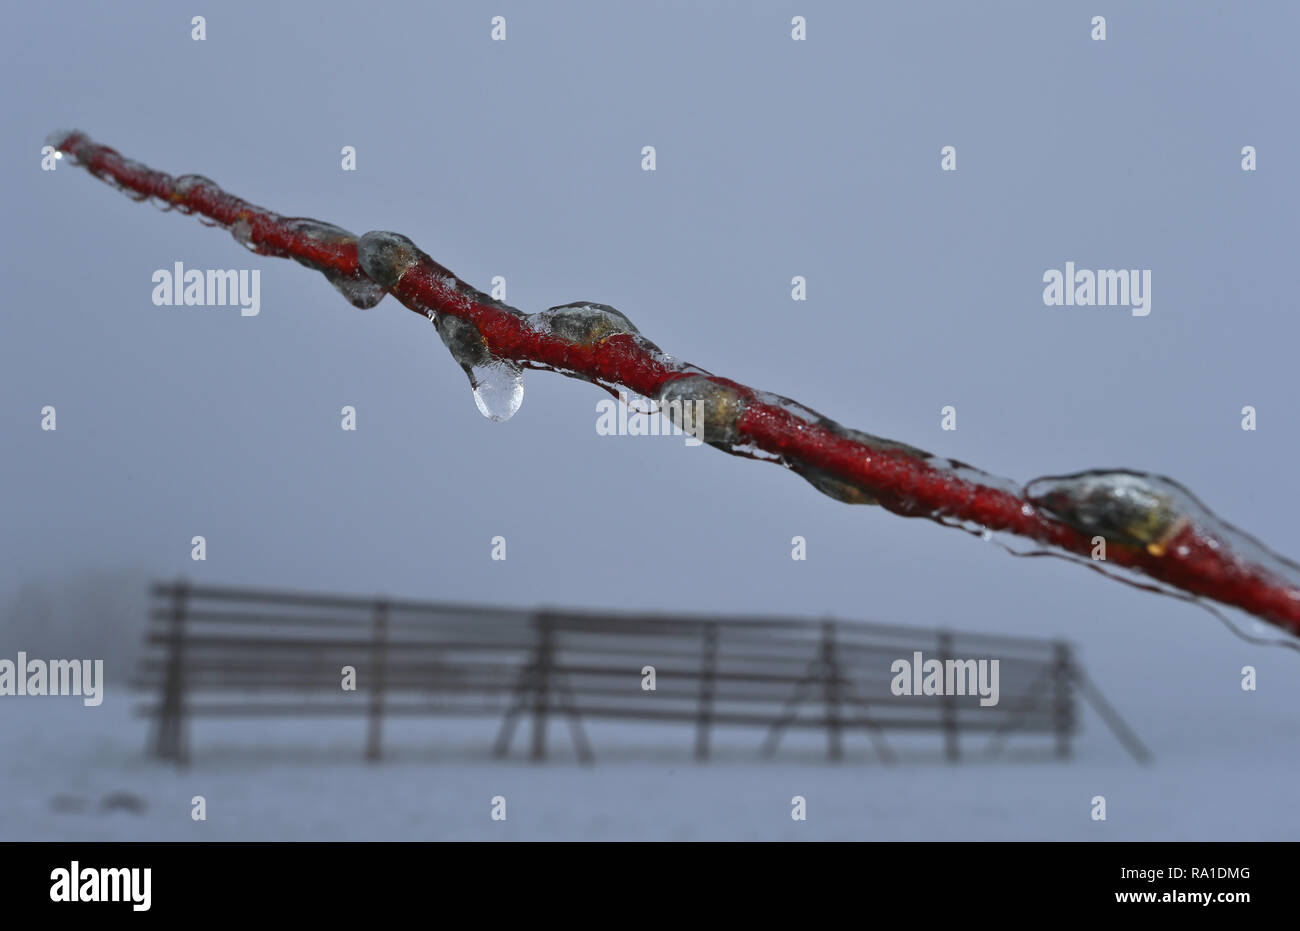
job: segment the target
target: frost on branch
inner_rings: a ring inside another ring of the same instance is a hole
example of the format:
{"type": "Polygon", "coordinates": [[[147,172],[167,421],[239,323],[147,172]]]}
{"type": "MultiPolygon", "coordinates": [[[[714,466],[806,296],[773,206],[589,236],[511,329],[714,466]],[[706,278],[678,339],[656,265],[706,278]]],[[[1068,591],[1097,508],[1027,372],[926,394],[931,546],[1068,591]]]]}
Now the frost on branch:
{"type": "Polygon", "coordinates": [[[727,453],[779,463],[837,501],[879,505],[896,514],[933,520],[1006,545],[1003,537],[1038,547],[1017,555],[1062,555],[1110,574],[1113,569],[1154,580],[1160,590],[1237,607],[1292,633],[1300,633],[1300,568],[1215,516],[1180,486],[1159,477],[1128,472],[1096,472],[1034,481],[1028,489],[965,464],[842,426],[784,397],[756,390],[674,359],[646,340],[624,314],[607,305],[580,302],[526,315],[470,287],[398,234],[374,231],[358,239],[341,228],[306,218],[286,218],[227,194],[206,178],[192,174],[176,179],[131,160],[77,132],[63,132],[48,140],[55,148],[134,199],[186,213],[228,230],[240,243],[260,254],[287,257],[323,273],[355,306],[373,306],[386,291],[436,324],[441,338],[468,375],[480,410],[492,419],[505,419],[520,406],[523,368],[550,370],[615,391],[624,389],[657,399],[674,418],[697,417],[692,432],[727,453]],[[1092,555],[1097,535],[1113,543],[1106,556],[1092,555]]]}

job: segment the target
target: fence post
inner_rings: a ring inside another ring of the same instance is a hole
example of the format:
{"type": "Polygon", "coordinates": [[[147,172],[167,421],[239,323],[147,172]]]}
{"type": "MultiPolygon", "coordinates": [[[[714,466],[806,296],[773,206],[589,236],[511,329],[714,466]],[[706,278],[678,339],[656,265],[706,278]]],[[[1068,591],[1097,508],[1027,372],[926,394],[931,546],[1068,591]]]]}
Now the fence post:
{"type": "Polygon", "coordinates": [[[189,761],[188,734],[185,720],[184,629],[189,586],[185,581],[179,579],[171,589],[172,601],[168,625],[168,660],[161,693],[156,726],[154,751],[157,757],[184,765],[189,761]]]}
{"type": "MultiPolygon", "coordinates": [[[[945,741],[945,756],[949,762],[957,762],[960,758],[959,729],[956,700],[955,695],[946,694],[942,696],[941,712],[945,741]]],[[[948,660],[953,659],[954,648],[952,634],[946,631],[940,631],[938,638],[938,646],[939,658],[942,668],[946,670],[948,660]]]]}
{"type": "Polygon", "coordinates": [[[828,759],[838,762],[842,757],[842,722],[840,713],[839,670],[835,645],[835,629],[833,621],[824,621],[822,627],[821,660],[827,721],[828,759]]]}
{"type": "Polygon", "coordinates": [[[1071,686],[1073,675],[1073,669],[1069,644],[1064,642],[1055,642],[1054,647],[1055,660],[1053,673],[1054,681],[1054,726],[1056,738],[1056,757],[1064,759],[1071,755],[1070,738],[1073,721],[1073,706],[1071,686]]]}
{"type": "Polygon", "coordinates": [[[705,622],[704,635],[701,678],[696,732],[695,759],[702,761],[708,759],[709,749],[709,729],[711,724],[713,699],[715,687],[718,628],[717,622],[705,622]]]}
{"type": "Polygon", "coordinates": [[[380,760],[382,753],[382,728],[384,709],[384,696],[386,685],[386,659],[387,647],[388,603],[385,599],[378,599],[373,606],[372,649],[371,663],[372,675],[368,724],[366,758],[371,761],[380,760]]]}
{"type": "Polygon", "coordinates": [[[553,632],[550,614],[542,612],[537,615],[538,642],[534,680],[531,758],[535,761],[545,760],[546,755],[546,731],[550,697],[551,677],[553,662],[553,632]]]}

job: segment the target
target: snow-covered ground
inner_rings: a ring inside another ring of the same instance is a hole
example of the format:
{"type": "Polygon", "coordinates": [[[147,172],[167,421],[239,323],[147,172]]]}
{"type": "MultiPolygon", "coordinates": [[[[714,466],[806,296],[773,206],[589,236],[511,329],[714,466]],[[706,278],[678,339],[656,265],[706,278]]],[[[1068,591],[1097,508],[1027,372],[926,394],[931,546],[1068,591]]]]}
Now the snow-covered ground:
{"type": "MultiPolygon", "coordinates": [[[[829,840],[999,840],[1044,839],[1296,840],[1300,835],[1289,741],[1216,744],[1212,753],[1188,730],[1143,734],[1157,755],[1154,765],[1141,767],[1126,756],[1095,717],[1087,716],[1074,760],[1020,759],[947,765],[937,757],[935,740],[917,744],[904,762],[884,766],[873,758],[865,735],[851,735],[845,762],[828,765],[817,740],[791,741],[773,761],[757,760],[761,731],[720,735],[717,758],[703,765],[691,760],[691,729],[609,725],[588,728],[598,761],[588,768],[575,762],[564,724],[551,726],[556,760],[536,766],[523,759],[526,727],[516,736],[515,759],[497,762],[488,753],[497,723],[490,719],[391,721],[385,730],[391,758],[373,766],[362,761],[363,720],[199,721],[193,730],[195,761],[186,772],[144,758],[147,722],[132,716],[133,696],[117,688],[99,708],[85,708],[75,699],[9,699],[0,701],[0,840],[478,840],[482,839],[829,840]],[[791,820],[791,799],[798,794],[807,799],[807,821],[791,820]],[[191,820],[191,799],[198,794],[206,799],[207,821],[191,820]],[[1091,820],[1091,798],[1106,796],[1107,821],[1091,820]],[[492,797],[506,797],[506,821],[491,820],[492,797]],[[113,796],[144,805],[140,811],[102,805],[113,796]]],[[[1209,728],[1221,737],[1233,728],[1225,718],[1209,728]]]]}

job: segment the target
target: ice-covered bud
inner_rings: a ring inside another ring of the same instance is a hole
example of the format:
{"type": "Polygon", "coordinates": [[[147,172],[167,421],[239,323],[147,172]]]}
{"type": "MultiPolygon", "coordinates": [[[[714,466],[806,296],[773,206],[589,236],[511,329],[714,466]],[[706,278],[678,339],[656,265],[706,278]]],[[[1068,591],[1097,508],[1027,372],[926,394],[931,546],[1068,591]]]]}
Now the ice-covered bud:
{"type": "Polygon", "coordinates": [[[737,443],[739,438],[738,421],[748,403],[746,397],[736,389],[705,376],[696,375],[671,380],[660,390],[658,400],[661,412],[684,431],[711,445],[727,448],[737,443]]]}
{"type": "Polygon", "coordinates": [[[393,288],[405,272],[420,261],[423,255],[420,249],[407,237],[389,231],[372,231],[363,235],[358,242],[358,261],[368,276],[385,288],[393,288]]]}
{"type": "Polygon", "coordinates": [[[1082,532],[1102,535],[1113,541],[1146,547],[1153,555],[1162,555],[1167,544],[1190,520],[1184,491],[1170,481],[1154,476],[1122,471],[1093,471],[1064,476],[1035,479],[1026,486],[1025,496],[1038,507],[1082,532]]]}
{"type": "Polygon", "coordinates": [[[315,241],[332,244],[342,244],[356,241],[356,235],[347,230],[332,224],[310,218],[298,217],[285,219],[284,225],[295,232],[315,241]]]}
{"type": "Polygon", "coordinates": [[[535,323],[557,337],[585,346],[597,344],[613,336],[622,334],[640,336],[639,331],[623,313],[608,305],[585,302],[576,302],[549,308],[536,315],[535,323]]]}
{"type": "MultiPolygon", "coordinates": [[[[344,274],[327,264],[318,263],[301,255],[294,255],[294,260],[321,273],[354,307],[365,309],[376,306],[387,292],[383,286],[365,274],[344,274]]],[[[307,217],[291,217],[285,219],[285,225],[296,233],[321,244],[332,247],[356,246],[356,234],[350,230],[307,217]]]]}
{"type": "Polygon", "coordinates": [[[844,503],[862,505],[878,505],[877,499],[853,483],[840,479],[822,471],[810,468],[798,468],[794,470],[820,492],[834,499],[844,503]]]}
{"type": "MultiPolygon", "coordinates": [[[[386,294],[385,287],[363,274],[343,274],[326,265],[321,264],[299,255],[294,255],[295,260],[305,266],[322,272],[330,283],[352,304],[361,309],[367,309],[376,305],[386,294]]],[[[357,237],[351,232],[335,225],[309,218],[288,218],[283,223],[295,232],[309,239],[333,247],[339,247],[357,244],[357,237]]]]}
{"type": "Polygon", "coordinates": [[[220,191],[219,186],[209,178],[195,174],[187,174],[176,179],[173,189],[172,200],[178,203],[178,207],[182,213],[191,213],[192,209],[181,202],[189,198],[195,191],[205,188],[210,188],[216,191],[220,191]]]}
{"type": "Polygon", "coordinates": [[[438,314],[435,325],[440,337],[458,363],[467,369],[484,363],[490,358],[490,353],[483,338],[474,324],[467,320],[447,314],[438,314]]]}

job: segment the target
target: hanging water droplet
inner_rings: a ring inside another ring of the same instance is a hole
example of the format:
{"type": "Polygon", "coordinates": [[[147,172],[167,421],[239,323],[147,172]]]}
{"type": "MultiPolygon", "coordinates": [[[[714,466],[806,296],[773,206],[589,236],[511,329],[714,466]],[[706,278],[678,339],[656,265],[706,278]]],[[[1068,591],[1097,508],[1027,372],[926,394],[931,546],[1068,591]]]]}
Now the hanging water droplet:
{"type": "Polygon", "coordinates": [[[485,365],[471,367],[466,370],[470,381],[476,406],[484,416],[495,422],[503,422],[511,418],[521,406],[524,394],[523,372],[519,367],[505,360],[497,359],[485,365]]]}
{"type": "Polygon", "coordinates": [[[524,394],[523,371],[515,363],[492,354],[475,325],[467,320],[447,314],[438,314],[434,323],[441,338],[468,376],[476,405],[484,416],[498,422],[508,420],[521,406],[524,394]]]}

